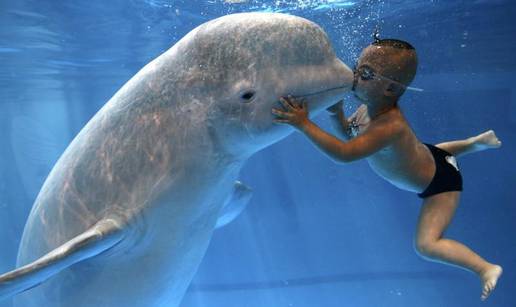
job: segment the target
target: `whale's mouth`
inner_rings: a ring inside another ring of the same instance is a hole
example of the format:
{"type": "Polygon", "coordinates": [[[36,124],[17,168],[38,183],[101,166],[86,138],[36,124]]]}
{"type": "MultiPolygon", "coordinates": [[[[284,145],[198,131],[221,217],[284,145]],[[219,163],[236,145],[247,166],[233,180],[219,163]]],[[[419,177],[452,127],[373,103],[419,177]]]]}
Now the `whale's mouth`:
{"type": "Polygon", "coordinates": [[[336,90],[349,88],[349,85],[342,85],[344,86],[340,86],[327,89],[315,92],[308,93],[303,95],[299,95],[295,97],[304,98],[312,96],[319,95],[323,94],[327,92],[336,90]]]}

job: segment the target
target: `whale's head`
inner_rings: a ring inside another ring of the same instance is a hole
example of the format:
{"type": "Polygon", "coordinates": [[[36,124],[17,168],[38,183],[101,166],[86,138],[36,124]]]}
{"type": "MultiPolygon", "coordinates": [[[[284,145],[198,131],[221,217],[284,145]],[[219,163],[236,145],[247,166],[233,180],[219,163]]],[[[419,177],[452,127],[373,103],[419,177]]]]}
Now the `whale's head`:
{"type": "Polygon", "coordinates": [[[272,108],[279,106],[279,98],[286,95],[303,96],[306,100],[311,116],[315,114],[338,101],[346,91],[350,90],[353,80],[353,72],[337,58],[326,34],[320,26],[303,18],[283,14],[265,13],[244,13],[225,16],[204,24],[193,31],[185,38],[188,42],[184,48],[178,48],[176,52],[187,53],[190,60],[189,79],[193,80],[191,90],[197,93],[197,100],[208,106],[207,121],[220,143],[233,154],[247,156],[285,137],[293,131],[292,127],[275,123],[272,108]]]}

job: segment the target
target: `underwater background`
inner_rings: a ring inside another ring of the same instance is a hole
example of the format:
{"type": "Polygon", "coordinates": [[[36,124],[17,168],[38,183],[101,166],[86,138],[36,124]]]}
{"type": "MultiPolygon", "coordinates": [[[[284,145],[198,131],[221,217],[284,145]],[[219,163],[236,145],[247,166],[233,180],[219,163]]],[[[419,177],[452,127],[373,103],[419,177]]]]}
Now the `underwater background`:
{"type": "MultiPolygon", "coordinates": [[[[500,149],[473,154],[460,159],[465,185],[461,203],[447,234],[464,242],[490,261],[502,265],[505,270],[496,290],[486,302],[480,302],[480,282],[473,274],[456,268],[423,260],[413,250],[413,240],[420,203],[416,195],[398,190],[374,174],[364,160],[343,166],[333,163],[298,133],[258,153],[249,160],[241,175],[242,181],[253,188],[254,195],[247,209],[232,223],[216,231],[206,255],[182,303],[181,307],[346,307],[516,306],[516,146],[515,142],[516,118],[516,1],[500,0],[447,1],[441,0],[294,1],[196,0],[171,1],[159,0],[61,1],[53,0],[0,0],[0,272],[12,271],[24,224],[36,195],[53,165],[70,141],[105,102],[144,65],[166,50],[197,25],[214,18],[231,13],[254,11],[280,12],[301,16],[317,22],[327,31],[340,58],[352,68],[361,49],[371,42],[373,31],[378,28],[382,38],[398,38],[411,42],[419,53],[419,72],[412,86],[423,88],[424,92],[407,92],[399,104],[421,141],[433,143],[472,136],[489,129],[495,130],[503,145],[500,149]]],[[[315,119],[324,129],[330,129],[328,118],[323,114],[315,119]]],[[[348,115],[358,102],[352,97],[346,97],[348,115]]],[[[10,300],[0,303],[0,307],[10,307],[10,300]]]]}

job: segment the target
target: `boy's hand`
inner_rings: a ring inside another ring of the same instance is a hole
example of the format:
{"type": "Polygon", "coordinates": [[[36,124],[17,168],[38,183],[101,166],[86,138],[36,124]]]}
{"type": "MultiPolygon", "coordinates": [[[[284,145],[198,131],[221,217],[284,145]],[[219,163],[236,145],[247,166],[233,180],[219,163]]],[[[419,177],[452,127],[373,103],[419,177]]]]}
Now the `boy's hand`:
{"type": "Polygon", "coordinates": [[[309,122],[308,115],[308,111],[305,100],[297,100],[291,96],[286,97],[281,97],[280,102],[284,110],[273,108],[272,113],[278,117],[274,121],[278,123],[290,124],[296,128],[302,130],[305,125],[309,122]]]}
{"type": "Polygon", "coordinates": [[[343,105],[344,101],[342,100],[327,108],[326,110],[333,115],[337,115],[339,113],[343,111],[343,105]]]}

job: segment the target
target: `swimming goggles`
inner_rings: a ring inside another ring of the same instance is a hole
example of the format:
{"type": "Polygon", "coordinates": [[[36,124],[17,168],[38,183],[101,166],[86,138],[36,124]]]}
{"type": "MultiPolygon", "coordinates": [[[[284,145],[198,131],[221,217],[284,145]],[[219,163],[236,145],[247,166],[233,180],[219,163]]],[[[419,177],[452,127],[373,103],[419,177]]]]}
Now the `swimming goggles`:
{"type": "Polygon", "coordinates": [[[360,77],[361,80],[366,81],[375,79],[380,80],[385,80],[391,82],[396,83],[400,85],[407,90],[409,90],[419,92],[423,92],[424,90],[420,88],[413,87],[407,86],[404,84],[400,82],[387,77],[377,73],[371,68],[367,66],[363,66],[361,67],[353,70],[353,72],[355,76],[355,80],[353,88],[354,90],[356,83],[356,76],[360,77]]]}

